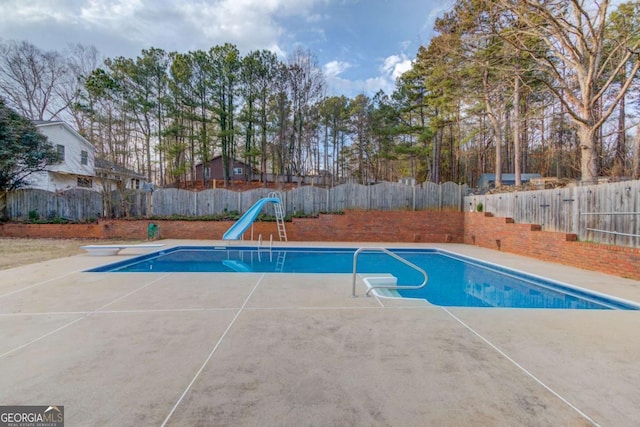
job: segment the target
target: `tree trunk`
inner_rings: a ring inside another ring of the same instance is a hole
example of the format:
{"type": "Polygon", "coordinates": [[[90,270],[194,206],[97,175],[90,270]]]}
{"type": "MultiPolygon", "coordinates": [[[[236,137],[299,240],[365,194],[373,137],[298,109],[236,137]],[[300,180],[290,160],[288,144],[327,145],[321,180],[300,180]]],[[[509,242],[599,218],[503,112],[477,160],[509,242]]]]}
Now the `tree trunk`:
{"type": "Polygon", "coordinates": [[[521,152],[520,129],[520,79],[517,72],[514,81],[514,102],[513,125],[514,158],[515,186],[522,186],[521,175],[521,152]]]}
{"type": "Polygon", "coordinates": [[[581,157],[581,177],[583,183],[588,184],[596,183],[598,176],[598,170],[597,166],[598,162],[596,150],[596,137],[595,133],[596,129],[592,126],[586,125],[582,125],[578,127],[578,136],[580,145],[581,157]]]}
{"type": "Polygon", "coordinates": [[[619,177],[624,176],[626,171],[625,162],[627,149],[626,148],[626,128],[625,117],[626,113],[625,102],[625,98],[620,99],[618,122],[618,128],[616,138],[616,145],[613,169],[611,175],[619,177]]]}
{"type": "Polygon", "coordinates": [[[636,135],[633,154],[633,166],[632,175],[633,179],[640,179],[640,125],[638,125],[636,135]]]}
{"type": "Polygon", "coordinates": [[[503,137],[502,126],[492,105],[490,100],[488,80],[488,70],[485,70],[483,75],[484,93],[485,108],[491,124],[493,132],[495,145],[495,187],[498,188],[502,186],[502,180],[501,176],[502,170],[502,153],[503,137]]]}

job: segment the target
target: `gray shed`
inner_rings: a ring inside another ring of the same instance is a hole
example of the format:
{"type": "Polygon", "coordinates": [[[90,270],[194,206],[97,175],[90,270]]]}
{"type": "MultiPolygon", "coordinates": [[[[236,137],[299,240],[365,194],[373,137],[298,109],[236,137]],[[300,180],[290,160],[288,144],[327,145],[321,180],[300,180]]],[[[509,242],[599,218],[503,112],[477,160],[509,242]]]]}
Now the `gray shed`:
{"type": "MultiPolygon", "coordinates": [[[[495,174],[490,174],[486,173],[481,175],[477,182],[476,187],[486,189],[493,188],[495,185],[495,174]]],[[[515,185],[515,174],[509,173],[501,173],[502,185],[515,185]]],[[[541,178],[541,174],[521,174],[521,180],[523,184],[535,178],[541,178]]]]}

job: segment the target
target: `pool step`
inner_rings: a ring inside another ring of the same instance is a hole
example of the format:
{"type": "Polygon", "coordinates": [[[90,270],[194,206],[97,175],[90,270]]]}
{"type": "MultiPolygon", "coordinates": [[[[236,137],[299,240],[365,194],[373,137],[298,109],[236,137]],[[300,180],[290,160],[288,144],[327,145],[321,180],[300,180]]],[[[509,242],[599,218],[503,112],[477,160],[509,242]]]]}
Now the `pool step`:
{"type": "Polygon", "coordinates": [[[397,277],[389,275],[391,276],[373,277],[365,277],[363,280],[369,289],[375,286],[393,286],[393,287],[397,286],[397,277]]]}

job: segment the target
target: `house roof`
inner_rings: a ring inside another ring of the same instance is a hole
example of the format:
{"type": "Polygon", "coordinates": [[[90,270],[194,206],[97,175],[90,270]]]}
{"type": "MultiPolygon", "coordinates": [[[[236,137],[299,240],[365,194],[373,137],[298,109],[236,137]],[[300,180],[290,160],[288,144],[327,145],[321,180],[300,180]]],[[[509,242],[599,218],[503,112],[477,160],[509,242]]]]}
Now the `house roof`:
{"type": "Polygon", "coordinates": [[[51,120],[47,121],[33,121],[34,125],[38,128],[57,126],[61,126],[74,135],[92,150],[95,150],[95,148],[91,142],[90,142],[80,134],[72,127],[64,121],[56,120],[51,120]]]}
{"type": "Polygon", "coordinates": [[[115,163],[102,158],[95,158],[95,168],[112,173],[128,176],[133,178],[146,179],[145,176],[134,171],[126,168],[115,163]]]}
{"type": "MultiPolygon", "coordinates": [[[[233,159],[229,159],[231,162],[230,166],[234,163],[236,163],[245,165],[247,164],[243,161],[235,158],[233,159]]],[[[221,159],[222,157],[222,155],[217,155],[213,157],[207,162],[205,163],[209,163],[215,160],[221,159]]],[[[201,162],[195,165],[197,166],[195,167],[202,166],[204,162],[201,162]]]]}

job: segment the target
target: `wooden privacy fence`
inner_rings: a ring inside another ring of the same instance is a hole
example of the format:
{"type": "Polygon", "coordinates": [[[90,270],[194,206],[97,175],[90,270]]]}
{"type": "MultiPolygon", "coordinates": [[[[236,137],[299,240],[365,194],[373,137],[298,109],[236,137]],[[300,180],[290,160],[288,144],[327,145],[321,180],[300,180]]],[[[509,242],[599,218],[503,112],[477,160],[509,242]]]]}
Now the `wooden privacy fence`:
{"type": "MultiPolygon", "coordinates": [[[[467,190],[466,185],[459,185],[452,183],[436,184],[430,183],[414,186],[395,183],[384,183],[367,186],[349,183],[328,189],[312,186],[304,186],[282,193],[286,213],[294,213],[317,214],[323,212],[334,212],[350,209],[373,210],[451,210],[460,211],[464,195],[467,190]]],[[[153,215],[166,216],[176,214],[190,216],[202,216],[234,211],[244,212],[259,199],[265,197],[273,190],[261,188],[243,192],[238,192],[222,189],[211,189],[199,192],[176,189],[160,189],[153,192],[153,215]]],[[[265,212],[270,215],[274,214],[272,206],[267,205],[265,212]]]]}
{"type": "Polygon", "coordinates": [[[640,247],[640,181],[627,181],[615,183],[545,190],[485,195],[472,195],[464,198],[465,210],[476,211],[479,203],[483,204],[483,210],[499,217],[511,217],[518,223],[540,224],[543,230],[563,232],[576,234],[580,240],[623,246],[640,247]]]}
{"type": "MultiPolygon", "coordinates": [[[[74,220],[90,220],[103,217],[148,216],[169,216],[176,215],[197,217],[235,211],[244,212],[259,199],[267,196],[271,190],[262,188],[243,192],[237,192],[224,189],[211,189],[199,192],[168,188],[148,193],[137,191],[114,192],[108,195],[86,190],[72,190],[53,193],[41,190],[27,189],[9,192],[6,198],[6,216],[10,219],[25,219],[35,216],[42,219],[63,218],[74,220]]],[[[413,186],[396,183],[384,183],[367,186],[350,183],[328,189],[312,186],[303,186],[282,193],[286,213],[301,213],[314,215],[323,212],[335,212],[350,209],[375,210],[447,210],[460,211],[467,186],[451,183],[437,184],[429,183],[413,186]]],[[[274,215],[272,206],[267,205],[264,212],[274,215]]]]}

